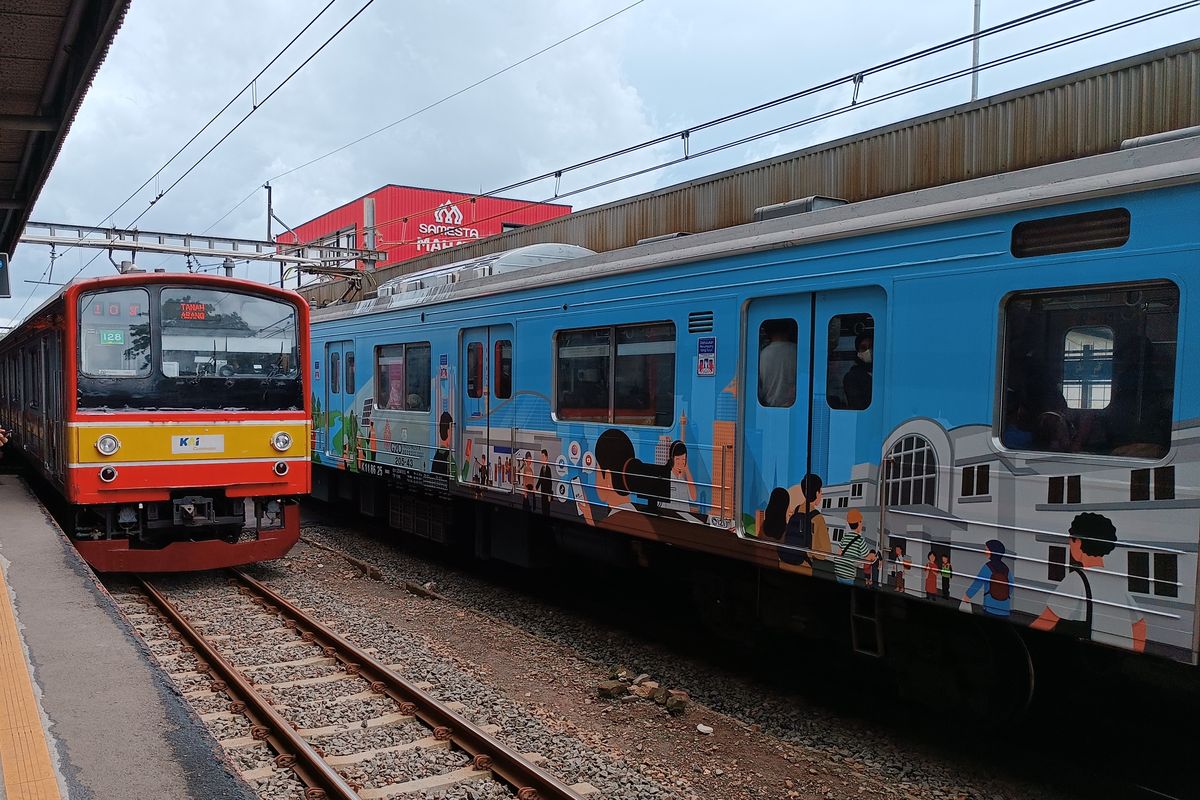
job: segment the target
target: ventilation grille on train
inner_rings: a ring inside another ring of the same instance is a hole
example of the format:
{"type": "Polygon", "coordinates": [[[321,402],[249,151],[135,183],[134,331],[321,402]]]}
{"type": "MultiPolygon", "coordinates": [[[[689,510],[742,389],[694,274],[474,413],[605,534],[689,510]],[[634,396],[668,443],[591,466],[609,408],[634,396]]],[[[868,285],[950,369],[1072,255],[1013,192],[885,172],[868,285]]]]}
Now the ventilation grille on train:
{"type": "Polygon", "coordinates": [[[1129,240],[1131,219],[1128,210],[1121,208],[1033,220],[1017,224],[1012,231],[1011,250],[1013,257],[1021,258],[1118,247],[1124,245],[1129,240]]]}
{"type": "Polygon", "coordinates": [[[704,333],[713,331],[714,317],[714,313],[709,310],[704,312],[693,312],[688,315],[688,333],[704,333]]]}

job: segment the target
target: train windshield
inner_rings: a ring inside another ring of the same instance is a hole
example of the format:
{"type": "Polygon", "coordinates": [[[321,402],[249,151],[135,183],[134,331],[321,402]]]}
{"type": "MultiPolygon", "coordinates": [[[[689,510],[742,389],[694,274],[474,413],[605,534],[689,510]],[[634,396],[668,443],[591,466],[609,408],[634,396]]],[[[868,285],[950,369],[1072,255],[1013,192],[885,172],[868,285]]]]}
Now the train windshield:
{"type": "Polygon", "coordinates": [[[226,378],[256,378],[297,375],[296,333],[296,310],[289,304],[254,296],[212,290],[166,288],[161,294],[161,320],[162,374],[168,378],[215,376],[226,378]]]}
{"type": "Polygon", "coordinates": [[[81,310],[81,334],[80,347],[81,369],[84,375],[100,377],[143,377],[151,373],[151,335],[149,295],[145,289],[128,289],[84,296],[81,310]]]}
{"type": "Polygon", "coordinates": [[[303,408],[299,355],[297,308],[289,303],[252,294],[200,287],[152,286],[93,293],[83,296],[80,309],[80,357],[78,407],[82,410],[205,410],[252,411],[296,410],[303,408]]]}

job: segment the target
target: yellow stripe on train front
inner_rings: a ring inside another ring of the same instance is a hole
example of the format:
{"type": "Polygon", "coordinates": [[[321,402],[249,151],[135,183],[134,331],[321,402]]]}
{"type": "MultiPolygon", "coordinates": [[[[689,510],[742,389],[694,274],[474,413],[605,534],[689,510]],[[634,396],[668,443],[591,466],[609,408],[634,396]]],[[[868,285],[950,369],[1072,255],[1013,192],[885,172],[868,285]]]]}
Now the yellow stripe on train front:
{"type": "Polygon", "coordinates": [[[296,458],[309,456],[310,422],[300,421],[267,423],[193,424],[184,423],[122,424],[115,419],[112,425],[71,426],[69,441],[69,461],[74,464],[93,464],[141,462],[173,462],[262,458],[296,458]],[[284,443],[288,445],[283,451],[274,445],[284,443]]]}

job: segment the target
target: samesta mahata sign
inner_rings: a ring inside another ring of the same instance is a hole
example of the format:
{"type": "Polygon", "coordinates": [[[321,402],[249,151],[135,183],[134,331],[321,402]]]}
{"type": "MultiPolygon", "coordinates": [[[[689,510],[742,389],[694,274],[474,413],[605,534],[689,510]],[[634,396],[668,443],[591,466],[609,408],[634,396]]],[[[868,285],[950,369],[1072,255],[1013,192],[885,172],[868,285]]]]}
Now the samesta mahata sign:
{"type": "Polygon", "coordinates": [[[433,223],[421,223],[418,228],[419,236],[415,242],[415,246],[418,252],[435,252],[482,238],[479,229],[462,225],[464,218],[462,211],[456,203],[446,200],[435,209],[433,223]]]}

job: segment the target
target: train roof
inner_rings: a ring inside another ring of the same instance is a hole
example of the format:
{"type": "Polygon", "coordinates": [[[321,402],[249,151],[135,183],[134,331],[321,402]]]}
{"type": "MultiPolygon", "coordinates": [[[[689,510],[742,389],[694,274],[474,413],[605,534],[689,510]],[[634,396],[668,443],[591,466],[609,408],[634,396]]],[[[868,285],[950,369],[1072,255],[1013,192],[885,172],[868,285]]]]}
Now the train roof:
{"type": "MultiPolygon", "coordinates": [[[[348,304],[312,309],[314,323],[527,289],[545,287],[675,265],[915,227],[1200,181],[1200,128],[1125,143],[1129,146],[1113,152],[798,214],[551,263],[504,274],[473,275],[466,272],[455,282],[442,282],[348,304]]],[[[413,280],[413,274],[398,280],[413,280]]]]}
{"type": "Polygon", "coordinates": [[[61,287],[22,320],[0,338],[0,344],[10,337],[15,337],[29,321],[34,319],[45,310],[69,294],[76,295],[81,292],[112,287],[129,286],[133,287],[152,284],[194,285],[215,288],[223,288],[276,296],[306,307],[307,301],[297,292],[245,279],[195,273],[158,271],[154,272],[135,272],[76,279],[61,287]]]}

